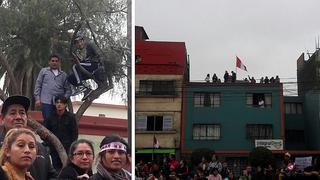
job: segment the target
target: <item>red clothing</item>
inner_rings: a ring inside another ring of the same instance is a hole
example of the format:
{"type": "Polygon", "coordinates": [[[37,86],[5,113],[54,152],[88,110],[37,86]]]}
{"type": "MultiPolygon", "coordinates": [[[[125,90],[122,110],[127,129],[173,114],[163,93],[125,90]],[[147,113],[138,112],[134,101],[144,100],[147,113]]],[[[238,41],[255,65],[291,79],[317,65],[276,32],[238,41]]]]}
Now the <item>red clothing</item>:
{"type": "Polygon", "coordinates": [[[172,160],[170,163],[170,168],[173,167],[174,169],[178,169],[177,168],[179,164],[177,160],[172,160]]]}

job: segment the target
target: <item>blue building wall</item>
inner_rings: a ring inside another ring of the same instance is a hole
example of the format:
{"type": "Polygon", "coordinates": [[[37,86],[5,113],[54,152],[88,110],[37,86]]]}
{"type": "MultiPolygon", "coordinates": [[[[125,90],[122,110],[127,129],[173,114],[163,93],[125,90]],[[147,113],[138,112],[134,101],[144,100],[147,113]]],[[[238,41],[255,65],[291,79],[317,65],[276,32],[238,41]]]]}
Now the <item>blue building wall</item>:
{"type": "Polygon", "coordinates": [[[306,109],[304,106],[304,98],[300,96],[285,96],[284,99],[284,105],[285,109],[284,111],[285,125],[285,129],[286,131],[291,130],[295,130],[302,131],[306,134],[304,134],[305,138],[305,142],[294,142],[286,140],[285,143],[285,149],[290,150],[305,150],[309,149],[306,142],[307,142],[307,138],[305,129],[306,127],[305,122],[306,118],[305,111],[306,113],[306,109]],[[286,113],[286,104],[302,104],[302,112],[301,114],[297,113],[286,113]]]}
{"type": "Polygon", "coordinates": [[[305,95],[305,103],[304,101],[305,106],[304,106],[306,117],[306,122],[305,120],[306,126],[306,131],[307,143],[311,150],[319,150],[320,148],[320,91],[316,91],[312,90],[314,91],[308,91],[305,95]]]}
{"type": "Polygon", "coordinates": [[[237,83],[208,84],[204,83],[189,83],[185,89],[185,116],[184,141],[183,146],[185,151],[192,150],[199,148],[208,148],[214,150],[251,150],[254,146],[254,141],[246,138],[246,124],[272,124],[273,128],[273,139],[281,139],[281,107],[283,102],[282,89],[282,84],[259,84],[237,83]],[[221,130],[220,128],[221,138],[218,140],[193,140],[193,124],[212,124],[210,123],[220,124],[221,130]],[[221,93],[220,102],[220,107],[215,108],[207,107],[194,107],[194,92],[206,92],[221,93]],[[246,104],[246,93],[270,93],[272,96],[272,104],[271,108],[266,108],[248,107],[246,104]]]}

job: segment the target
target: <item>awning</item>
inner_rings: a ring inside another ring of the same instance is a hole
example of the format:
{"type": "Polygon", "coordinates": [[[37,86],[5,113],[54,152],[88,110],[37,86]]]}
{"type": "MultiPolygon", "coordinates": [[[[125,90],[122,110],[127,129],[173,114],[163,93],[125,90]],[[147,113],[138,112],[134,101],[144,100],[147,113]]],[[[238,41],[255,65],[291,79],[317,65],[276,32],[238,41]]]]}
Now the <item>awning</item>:
{"type": "Polygon", "coordinates": [[[176,150],[174,149],[166,149],[160,148],[162,149],[158,149],[154,148],[156,149],[138,149],[136,150],[136,154],[153,154],[151,153],[158,154],[175,154],[176,150]]]}

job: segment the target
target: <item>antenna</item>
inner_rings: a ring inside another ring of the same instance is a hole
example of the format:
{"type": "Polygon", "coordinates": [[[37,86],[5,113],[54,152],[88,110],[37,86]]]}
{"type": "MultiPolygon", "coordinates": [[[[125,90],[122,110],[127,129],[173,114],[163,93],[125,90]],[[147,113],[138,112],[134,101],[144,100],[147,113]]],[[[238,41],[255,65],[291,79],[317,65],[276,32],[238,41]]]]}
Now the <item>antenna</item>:
{"type": "Polygon", "coordinates": [[[319,35],[318,35],[317,39],[316,42],[317,40],[316,45],[316,50],[319,50],[319,35]]]}

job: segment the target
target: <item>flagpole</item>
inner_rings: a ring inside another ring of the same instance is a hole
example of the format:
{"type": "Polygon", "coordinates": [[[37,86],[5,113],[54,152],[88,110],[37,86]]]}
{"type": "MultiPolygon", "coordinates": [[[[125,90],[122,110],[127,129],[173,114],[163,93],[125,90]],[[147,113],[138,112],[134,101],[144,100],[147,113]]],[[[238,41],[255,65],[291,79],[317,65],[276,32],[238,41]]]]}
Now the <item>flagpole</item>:
{"type": "Polygon", "coordinates": [[[235,66],[236,76],[237,74],[237,54],[236,56],[236,68],[235,66]]]}
{"type": "Polygon", "coordinates": [[[153,146],[152,157],[152,163],[154,160],[154,150],[155,146],[154,148],[155,145],[154,145],[155,131],[155,118],[154,120],[154,127],[153,132],[154,130],[153,135],[154,135],[152,140],[153,144],[152,142],[153,146]]]}

